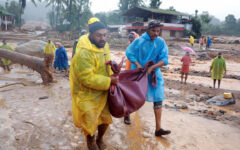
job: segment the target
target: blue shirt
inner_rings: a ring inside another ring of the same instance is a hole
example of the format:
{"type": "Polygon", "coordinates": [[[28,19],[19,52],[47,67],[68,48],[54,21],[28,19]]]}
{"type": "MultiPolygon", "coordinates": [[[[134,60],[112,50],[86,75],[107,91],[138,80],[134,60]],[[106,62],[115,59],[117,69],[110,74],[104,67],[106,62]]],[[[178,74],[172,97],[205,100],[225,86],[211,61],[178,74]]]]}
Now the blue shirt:
{"type": "MultiPolygon", "coordinates": [[[[131,69],[135,69],[137,68],[135,64],[133,62],[138,62],[143,66],[149,61],[153,61],[154,63],[158,63],[159,61],[163,61],[165,66],[168,64],[168,48],[165,42],[162,38],[158,37],[154,40],[152,40],[148,34],[149,33],[145,33],[139,38],[135,39],[131,45],[129,45],[126,51],[126,55],[128,58],[132,63],[131,68],[131,69]]],[[[160,68],[156,68],[157,85],[155,88],[151,83],[151,75],[148,76],[148,91],[146,100],[152,102],[156,102],[164,100],[164,81],[160,68]]]]}

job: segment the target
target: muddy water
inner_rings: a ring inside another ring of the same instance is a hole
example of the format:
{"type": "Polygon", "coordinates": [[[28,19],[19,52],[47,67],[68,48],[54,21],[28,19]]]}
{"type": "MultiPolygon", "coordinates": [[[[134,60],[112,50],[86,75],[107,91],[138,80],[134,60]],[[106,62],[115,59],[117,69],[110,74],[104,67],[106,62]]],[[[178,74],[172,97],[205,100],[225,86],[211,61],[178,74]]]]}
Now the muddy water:
{"type": "MultiPolygon", "coordinates": [[[[68,150],[75,149],[86,150],[85,138],[78,128],[74,127],[72,120],[71,107],[71,98],[68,78],[64,78],[60,75],[56,77],[58,83],[47,86],[40,85],[34,81],[40,80],[39,74],[25,68],[18,69],[18,67],[8,74],[2,73],[0,75],[1,86],[11,83],[23,83],[24,85],[17,84],[1,88],[0,94],[0,150],[12,150],[17,149],[19,150],[34,149],[38,150],[43,149],[51,149],[68,150]],[[38,99],[46,95],[48,99],[38,99]]],[[[154,136],[155,126],[155,120],[151,103],[146,103],[139,111],[131,115],[132,125],[127,126],[123,123],[123,119],[113,118],[113,122],[106,134],[105,138],[108,146],[108,150],[157,150],[161,149],[180,150],[231,150],[239,150],[240,129],[215,121],[196,116],[191,115],[174,110],[164,109],[163,116],[163,128],[172,130],[172,134],[168,135],[163,138],[157,138],[154,136]]],[[[180,92],[171,90],[176,94],[180,92]]],[[[186,95],[187,93],[179,93],[186,95]]]]}

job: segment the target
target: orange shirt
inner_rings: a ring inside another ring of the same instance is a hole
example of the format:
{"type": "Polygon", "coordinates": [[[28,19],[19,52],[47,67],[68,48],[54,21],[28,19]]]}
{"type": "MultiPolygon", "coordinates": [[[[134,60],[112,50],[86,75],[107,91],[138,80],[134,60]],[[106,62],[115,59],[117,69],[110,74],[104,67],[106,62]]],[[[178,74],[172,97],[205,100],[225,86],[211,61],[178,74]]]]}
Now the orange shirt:
{"type": "Polygon", "coordinates": [[[185,56],[183,57],[182,57],[181,61],[183,62],[183,66],[189,66],[191,62],[191,60],[190,56],[185,56]]]}

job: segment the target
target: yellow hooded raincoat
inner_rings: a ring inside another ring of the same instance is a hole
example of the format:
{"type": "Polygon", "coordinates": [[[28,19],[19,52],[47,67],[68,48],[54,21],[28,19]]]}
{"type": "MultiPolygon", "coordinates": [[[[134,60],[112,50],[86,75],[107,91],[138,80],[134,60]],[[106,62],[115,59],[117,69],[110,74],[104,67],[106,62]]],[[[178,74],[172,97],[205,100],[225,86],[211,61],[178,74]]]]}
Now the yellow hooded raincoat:
{"type": "Polygon", "coordinates": [[[90,42],[88,36],[83,36],[80,45],[80,50],[72,60],[70,70],[70,83],[72,95],[72,100],[73,120],[74,124],[78,127],[83,129],[85,135],[89,135],[93,136],[95,132],[98,125],[103,124],[108,124],[112,123],[112,120],[107,103],[108,89],[109,89],[111,80],[109,76],[113,73],[110,71],[110,67],[105,65],[105,62],[111,59],[110,56],[109,45],[106,43],[105,47],[100,49],[90,42]]]}
{"type": "MultiPolygon", "coordinates": [[[[4,66],[7,66],[11,64],[11,61],[4,58],[1,59],[1,60],[4,66]]],[[[11,46],[7,45],[1,45],[0,48],[12,51],[14,51],[14,50],[11,46]]]]}

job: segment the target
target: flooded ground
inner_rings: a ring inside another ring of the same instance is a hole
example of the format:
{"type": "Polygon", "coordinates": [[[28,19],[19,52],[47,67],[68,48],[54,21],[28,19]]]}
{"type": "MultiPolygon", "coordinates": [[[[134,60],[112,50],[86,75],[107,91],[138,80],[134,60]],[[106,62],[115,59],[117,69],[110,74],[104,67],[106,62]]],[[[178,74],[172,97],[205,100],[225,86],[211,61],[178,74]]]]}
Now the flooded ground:
{"type": "MultiPolygon", "coordinates": [[[[108,130],[105,138],[108,146],[108,150],[191,150],[239,150],[240,128],[240,80],[228,76],[222,80],[221,89],[212,89],[212,79],[204,72],[208,72],[212,60],[199,61],[194,58],[190,70],[198,72],[190,74],[187,84],[181,84],[179,70],[181,66],[180,60],[184,53],[178,49],[173,51],[170,47],[169,65],[163,71],[163,75],[165,79],[165,97],[162,124],[163,128],[172,130],[171,134],[162,138],[157,138],[154,136],[155,128],[155,120],[151,103],[146,102],[140,110],[135,113],[131,114],[132,125],[128,126],[123,123],[123,119],[113,118],[113,123],[108,130]],[[222,94],[227,91],[234,93],[236,100],[236,104],[222,107],[207,104],[206,100],[218,95],[222,94]]],[[[41,79],[39,74],[25,67],[14,64],[11,72],[4,72],[0,67],[0,150],[25,150],[29,149],[40,150],[44,149],[69,150],[83,150],[87,149],[85,139],[80,130],[74,126],[72,121],[71,100],[69,81],[63,74],[55,74],[55,79],[59,82],[46,86],[41,84],[41,79]]],[[[228,58],[226,59],[227,65],[227,74],[231,75],[240,76],[239,62],[228,58]]],[[[112,49],[112,59],[119,62],[124,55],[123,49],[112,49]]],[[[68,55],[71,59],[71,48],[68,48],[68,55]]],[[[9,43],[16,48],[16,43],[9,43]]]]}

